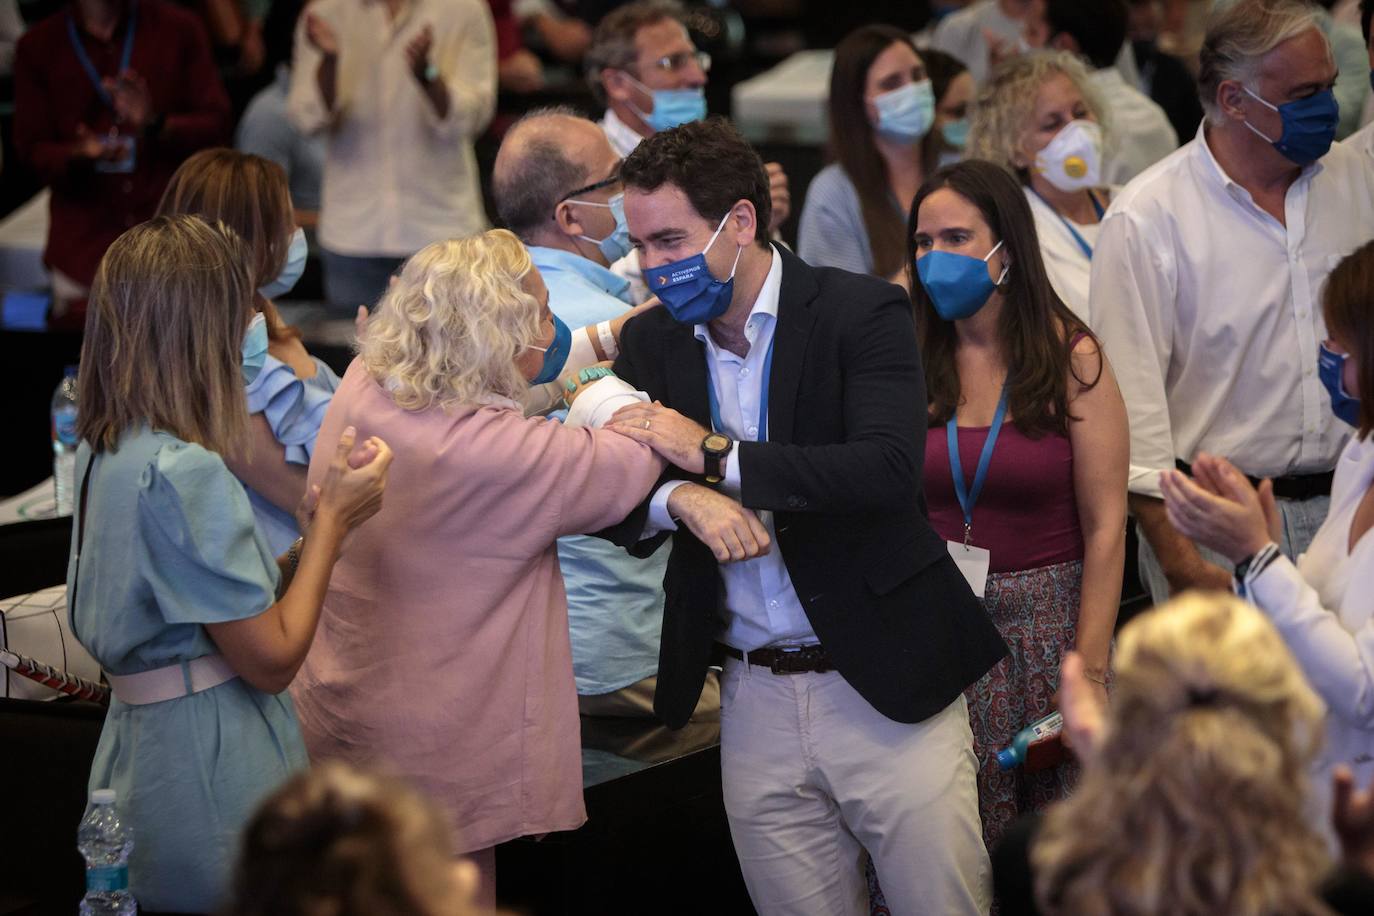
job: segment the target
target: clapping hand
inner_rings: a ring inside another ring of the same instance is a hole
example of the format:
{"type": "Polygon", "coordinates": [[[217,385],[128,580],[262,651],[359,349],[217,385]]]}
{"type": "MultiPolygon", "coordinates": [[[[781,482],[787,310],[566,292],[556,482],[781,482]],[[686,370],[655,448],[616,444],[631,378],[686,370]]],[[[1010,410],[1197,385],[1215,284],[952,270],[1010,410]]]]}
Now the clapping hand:
{"type": "Polygon", "coordinates": [[[1064,720],[1064,741],[1084,763],[1090,763],[1096,753],[1104,728],[1107,701],[1105,687],[1087,678],[1084,660],[1075,650],[1065,654],[1061,666],[1057,705],[1064,720]]]}
{"type": "Polygon", "coordinates": [[[305,31],[307,39],[320,53],[327,57],[336,57],[339,53],[339,43],[335,32],[327,22],[314,14],[306,11],[305,31]]]}
{"type": "Polygon", "coordinates": [[[116,78],[107,78],[102,82],[113,101],[116,119],[119,123],[127,125],[135,130],[140,130],[153,120],[151,96],[147,83],[141,76],[131,69],[126,69],[116,78]]]}
{"type": "Polygon", "coordinates": [[[1194,480],[1177,471],[1165,471],[1160,479],[1169,521],[1182,534],[1220,553],[1236,564],[1253,555],[1271,541],[1276,541],[1280,538],[1279,519],[1270,481],[1265,481],[1257,491],[1230,461],[1201,453],[1193,463],[1194,480]]]}
{"type": "Polygon", "coordinates": [[[1353,775],[1349,767],[1343,765],[1336,768],[1333,775],[1333,820],[1347,863],[1374,876],[1374,791],[1368,788],[1360,791],[1355,785],[1353,775]]]}
{"type": "Polygon", "coordinates": [[[619,408],[605,427],[647,445],[669,462],[689,473],[702,474],[706,466],[701,444],[710,431],[674,410],[656,401],[651,404],[639,403],[619,408]]]}
{"type": "Polygon", "coordinates": [[[433,43],[433,31],[430,25],[426,24],[415,37],[408,42],[404,50],[409,66],[415,77],[423,82],[427,81],[426,74],[429,64],[429,56],[433,43]]]}
{"type": "Polygon", "coordinates": [[[332,461],[322,483],[309,487],[296,514],[299,528],[305,532],[323,512],[349,532],[380,510],[388,469],[394,455],[384,441],[374,435],[357,446],[355,426],[348,426],[341,435],[332,461]]]}
{"type": "Polygon", "coordinates": [[[769,162],[765,166],[769,181],[771,205],[771,213],[768,227],[771,232],[777,230],[790,214],[790,192],[788,178],[781,165],[776,162],[769,162]]]}

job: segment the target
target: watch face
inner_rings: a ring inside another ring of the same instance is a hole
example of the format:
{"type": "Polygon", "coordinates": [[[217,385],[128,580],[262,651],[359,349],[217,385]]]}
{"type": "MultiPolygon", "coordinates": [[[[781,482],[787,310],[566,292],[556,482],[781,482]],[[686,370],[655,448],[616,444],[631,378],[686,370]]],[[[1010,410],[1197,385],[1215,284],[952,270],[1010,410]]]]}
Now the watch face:
{"type": "Polygon", "coordinates": [[[729,448],[730,442],[729,438],[723,435],[717,433],[713,433],[704,440],[703,445],[705,449],[718,452],[723,451],[729,448]]]}

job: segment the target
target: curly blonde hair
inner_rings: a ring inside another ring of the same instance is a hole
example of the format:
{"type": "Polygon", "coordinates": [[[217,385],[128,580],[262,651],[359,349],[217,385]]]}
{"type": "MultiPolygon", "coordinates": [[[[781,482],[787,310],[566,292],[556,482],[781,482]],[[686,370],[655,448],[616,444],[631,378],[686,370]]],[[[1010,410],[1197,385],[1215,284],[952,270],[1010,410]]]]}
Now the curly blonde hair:
{"type": "Polygon", "coordinates": [[[1092,85],[1088,69],[1078,57],[1066,51],[1041,50],[1012,58],[999,65],[979,90],[973,109],[966,158],[988,160],[1009,169],[1026,181],[1025,168],[1016,166],[1017,155],[1026,156],[1023,139],[1030,125],[1038,92],[1043,83],[1053,76],[1061,74],[1068,77],[1080,91],[1089,109],[1102,127],[1105,140],[1109,132],[1106,109],[1099,94],[1092,85]]]}
{"type": "Polygon", "coordinates": [[[1145,914],[1259,916],[1329,913],[1315,892],[1331,864],[1323,841],[1307,822],[1303,808],[1309,794],[1307,769],[1320,743],[1323,709],[1276,630],[1260,613],[1231,594],[1193,592],[1145,614],[1122,629],[1114,693],[1099,758],[1086,772],[1075,794],[1049,811],[1031,850],[1037,902],[1044,913],[1083,916],[1141,916],[1145,914]]]}
{"type": "Polygon", "coordinates": [[[541,305],[520,283],[534,268],[528,253],[514,233],[498,228],[470,237],[433,243],[411,257],[381,301],[358,348],[361,357],[374,378],[387,389],[400,407],[413,411],[476,404],[493,395],[519,401],[529,384],[514,364],[517,357],[539,339],[541,305]]]}

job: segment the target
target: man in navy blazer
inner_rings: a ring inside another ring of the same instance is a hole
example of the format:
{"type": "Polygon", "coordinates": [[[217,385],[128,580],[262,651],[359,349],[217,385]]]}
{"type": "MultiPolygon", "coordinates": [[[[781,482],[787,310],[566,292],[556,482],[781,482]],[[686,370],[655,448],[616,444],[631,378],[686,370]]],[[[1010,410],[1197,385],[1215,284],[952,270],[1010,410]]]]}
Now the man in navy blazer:
{"type": "Polygon", "coordinates": [[[767,241],[770,191],[762,162],[729,123],[712,118],[648,137],[622,164],[626,217],[648,283],[665,305],[627,323],[614,371],[655,401],[621,409],[610,426],[652,447],[672,463],[651,498],[608,536],[637,554],[651,551],[672,533],[656,711],[672,727],[690,716],[710,665],[723,663],[721,755],[725,808],[747,886],[760,914],[866,914],[862,851],[872,854],[892,913],[985,913],[990,902],[989,868],[978,821],[975,762],[963,691],[1005,656],[1005,645],[926,518],[921,482],[927,402],[910,304],[900,287],[872,278],[808,265],[767,241]]]}

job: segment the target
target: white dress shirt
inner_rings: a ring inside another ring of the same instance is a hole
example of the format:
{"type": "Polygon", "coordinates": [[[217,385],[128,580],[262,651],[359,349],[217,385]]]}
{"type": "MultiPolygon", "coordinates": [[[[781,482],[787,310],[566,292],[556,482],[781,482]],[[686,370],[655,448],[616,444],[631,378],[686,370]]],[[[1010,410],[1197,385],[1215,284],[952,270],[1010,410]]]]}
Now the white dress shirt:
{"type": "Polygon", "coordinates": [[[600,125],[612,147],[622,159],[629,156],[644,138],[640,134],[618,117],[613,110],[607,108],[600,125]]]}
{"type": "Polygon", "coordinates": [[[1229,457],[1249,475],[1266,476],[1322,472],[1333,468],[1349,429],[1334,417],[1317,373],[1318,344],[1327,337],[1319,300],[1322,285],[1335,263],[1374,234],[1374,211],[1367,160],[1353,150],[1338,144],[1318,163],[1305,168],[1286,193],[1286,227],[1256,205],[1251,195],[1224,172],[1206,144],[1203,126],[1194,140],[1144,173],[1120,192],[1105,216],[1094,255],[1090,295],[1093,326],[1104,343],[1126,401],[1131,427],[1131,492],[1160,497],[1158,474],[1202,450],[1229,457]]]}
{"type": "Polygon", "coordinates": [[[431,242],[480,232],[487,226],[472,142],[492,117],[496,93],[495,37],[491,14],[483,0],[406,0],[395,20],[390,19],[384,0],[316,0],[308,11],[331,25],[340,44],[334,108],[327,109],[318,88],[317,73],[321,54],[305,36],[305,16],[297,27],[288,111],[296,127],[307,134],[327,131],[328,141],[318,237],[323,247],[342,255],[407,257],[431,242]],[[427,26],[433,30],[431,58],[450,95],[447,114],[441,118],[409,66],[404,47],[427,26]]]}
{"type": "Polygon", "coordinates": [[[1374,167],[1374,123],[1370,123],[1344,141],[1345,145],[1357,151],[1366,157],[1368,162],[1374,167]]]}
{"type": "MultiPolygon", "coordinates": [[[[773,549],[764,557],[720,566],[725,586],[726,619],[722,621],[720,642],[746,652],[767,646],[816,644],[818,640],[796,594],[777,543],[772,511],[757,513],[773,541],[773,549]]],[[[759,428],[765,385],[764,366],[774,338],[782,276],[782,259],[774,249],[772,265],[747,320],[745,334],[751,348],[744,359],[716,345],[706,324],[695,325],[694,334],[705,346],[708,375],[718,397],[722,431],[737,442],[766,440],[766,431],[759,428]]],[[[648,522],[643,537],[678,528],[666,506],[671,492],[685,481],[675,481],[662,485],[651,500],[648,522]]],[[[731,449],[719,490],[739,500],[741,489],[738,449],[731,449]]]]}
{"type": "Polygon", "coordinates": [[[1095,71],[1091,76],[1092,84],[1101,97],[1104,105],[1108,139],[1102,179],[1109,184],[1123,185],[1178,148],[1179,138],[1164,110],[1144,93],[1126,81],[1117,66],[1095,71]]]}
{"type": "Polygon", "coordinates": [[[953,56],[965,65],[977,83],[984,83],[990,71],[989,48],[985,32],[1014,44],[1022,39],[1023,21],[1006,16],[1001,10],[998,0],[977,0],[964,9],[950,14],[939,22],[931,38],[931,46],[953,56]]]}
{"type": "Polygon", "coordinates": [[[1329,711],[1325,740],[1313,784],[1319,795],[1328,796],[1333,766],[1341,762],[1353,767],[1358,786],[1367,786],[1374,771],[1374,604],[1368,599],[1374,588],[1374,537],[1364,536],[1349,550],[1349,534],[1357,510],[1374,477],[1374,443],[1351,440],[1336,467],[1328,517],[1296,565],[1280,554],[1259,572],[1248,577],[1239,590],[1272,620],[1329,711]]]}
{"type": "MultiPolygon", "coordinates": [[[[1083,225],[1063,217],[1030,188],[1026,186],[1025,193],[1032,210],[1043,261],[1052,286],[1063,301],[1076,315],[1091,327],[1090,293],[1091,257],[1074,236],[1075,231],[1091,251],[1095,250],[1102,223],[1083,225]]],[[[1111,187],[1110,194],[1114,198],[1119,189],[1111,187]]]]}

